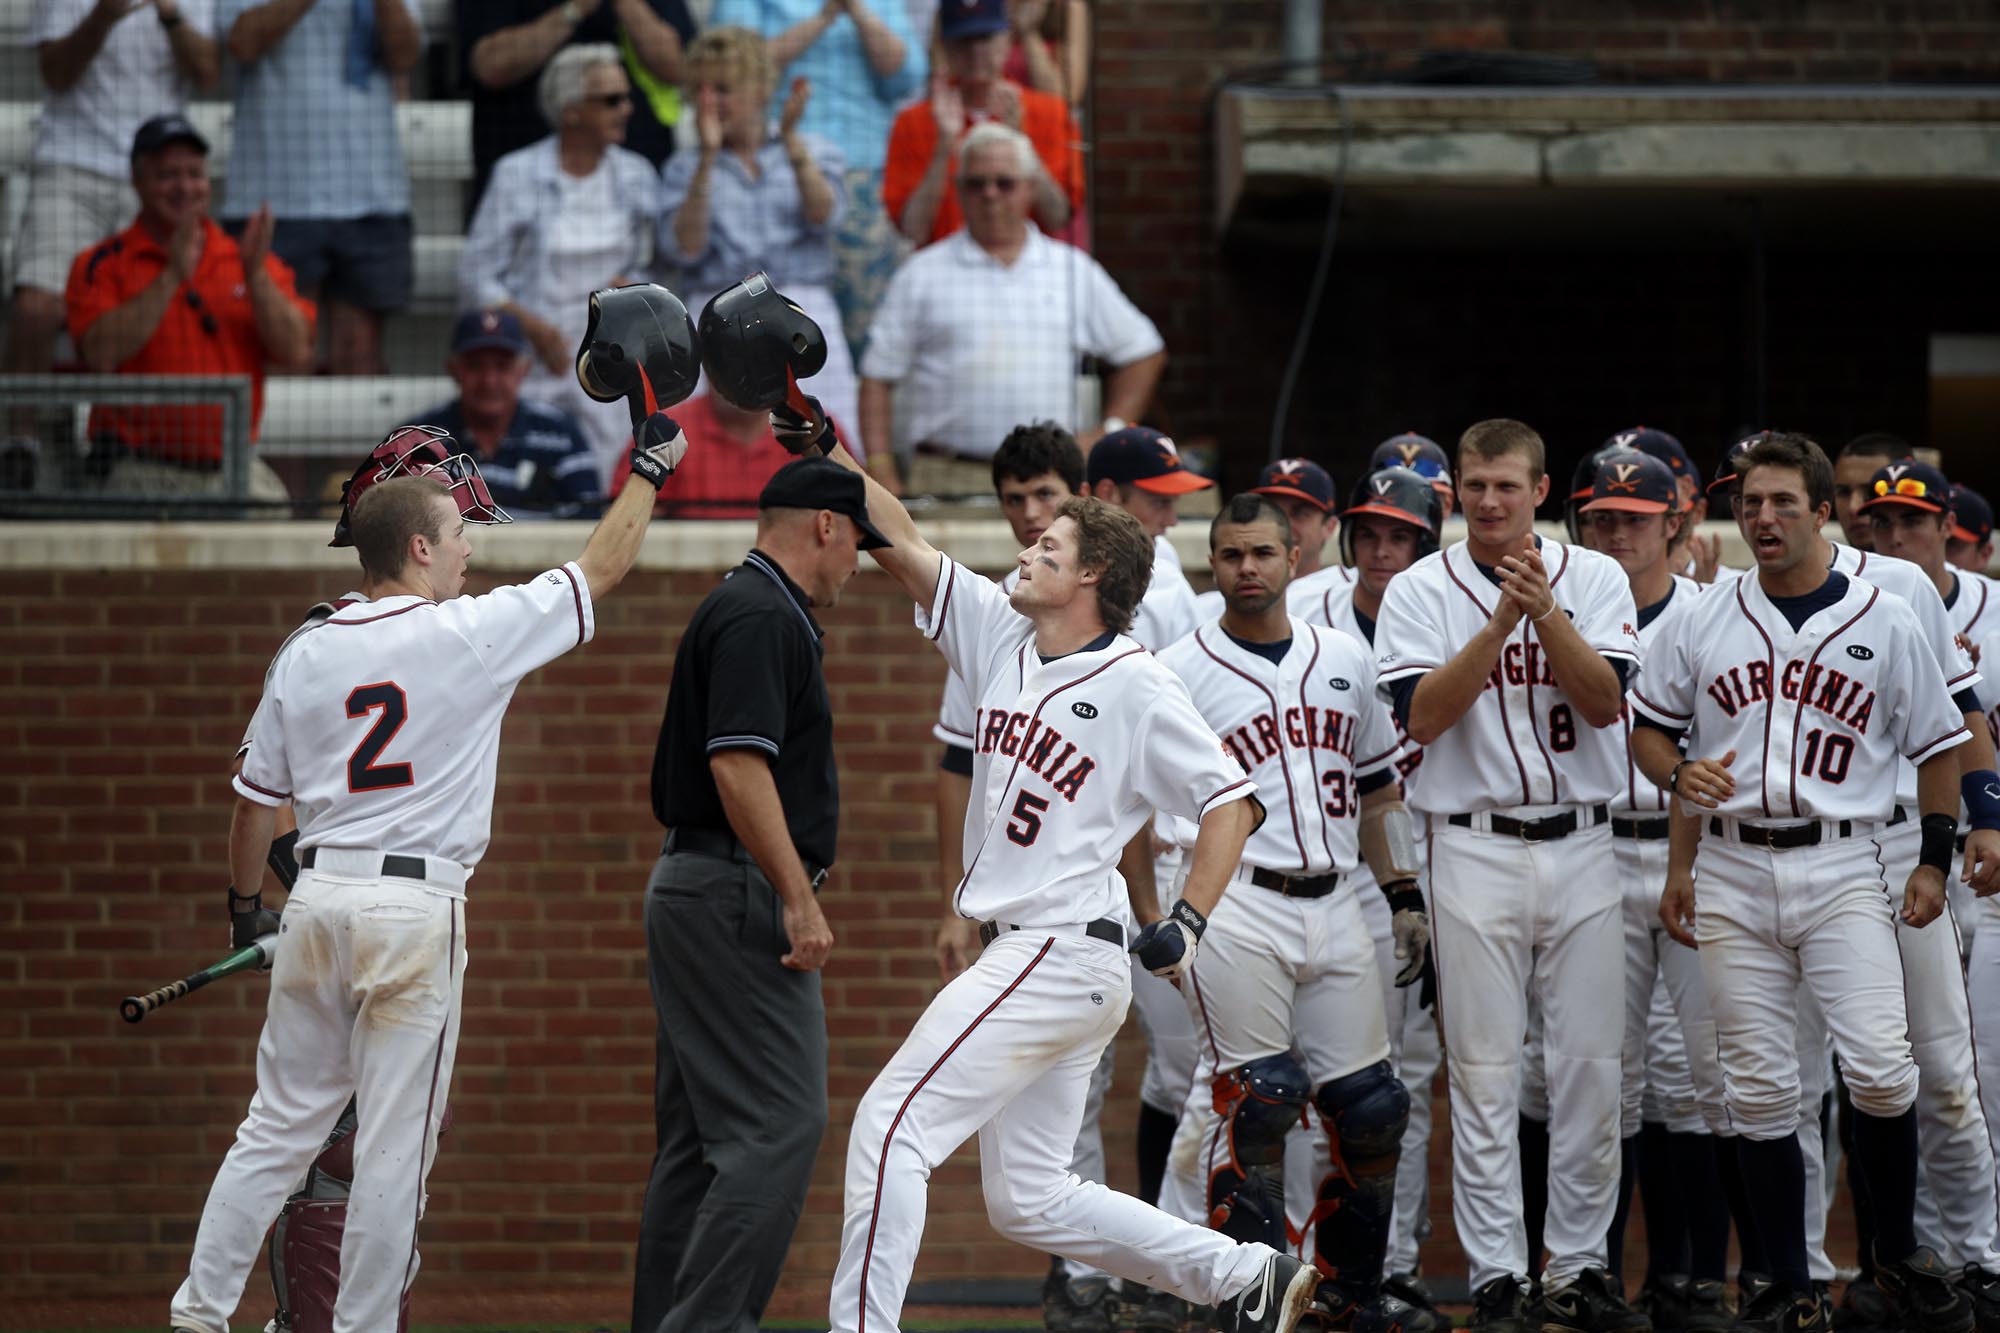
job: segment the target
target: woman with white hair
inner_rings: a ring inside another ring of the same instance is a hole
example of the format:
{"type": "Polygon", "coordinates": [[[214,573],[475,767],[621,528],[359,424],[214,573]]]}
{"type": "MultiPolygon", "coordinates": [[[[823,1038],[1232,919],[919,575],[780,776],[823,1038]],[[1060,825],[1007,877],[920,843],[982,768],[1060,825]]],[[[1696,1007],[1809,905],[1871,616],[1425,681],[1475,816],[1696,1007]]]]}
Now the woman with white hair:
{"type": "Polygon", "coordinates": [[[499,159],[470,227],[459,269],[460,308],[501,308],[518,315],[538,361],[522,395],[566,409],[582,424],[607,479],[630,439],[630,418],[624,403],[598,403],[583,393],[572,371],[575,353],[586,324],[588,294],[606,286],[649,280],[660,201],[659,177],[645,158],[621,146],[632,111],[632,90],[616,46],[584,42],[564,48],[544,68],[538,87],[539,104],[555,133],[499,159]]]}
{"type": "Polygon", "coordinates": [[[687,86],[693,95],[698,152],[679,151],[663,168],[663,213],[659,233],[659,254],[682,269],[685,304],[698,315],[713,294],[759,269],[827,332],[827,364],[803,386],[820,400],[846,440],[858,443],[857,384],[833,289],[837,270],[832,242],[847,205],[843,156],[829,140],[800,131],[799,125],[813,92],[808,80],[795,76],[776,125],[768,114],[776,73],[765,39],[747,27],[727,26],[706,29],[688,47],[685,60],[687,86]]]}

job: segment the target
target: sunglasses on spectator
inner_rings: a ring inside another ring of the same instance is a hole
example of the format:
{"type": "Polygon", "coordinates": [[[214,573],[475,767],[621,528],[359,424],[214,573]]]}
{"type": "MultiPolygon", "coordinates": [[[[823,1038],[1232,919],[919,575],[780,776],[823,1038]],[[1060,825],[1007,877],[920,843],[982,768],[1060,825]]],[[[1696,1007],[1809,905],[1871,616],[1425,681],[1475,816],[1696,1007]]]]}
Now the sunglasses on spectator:
{"type": "Polygon", "coordinates": [[[960,187],[967,192],[975,195],[984,193],[989,186],[1004,194],[1012,192],[1021,181],[1017,177],[1001,175],[994,176],[968,175],[960,178],[960,187]]]}
{"type": "Polygon", "coordinates": [[[214,315],[208,310],[200,296],[192,288],[183,288],[184,296],[189,307],[197,314],[200,326],[204,333],[212,336],[218,333],[219,325],[214,315]]]}
{"type": "Polygon", "coordinates": [[[585,100],[608,109],[613,109],[631,104],[631,94],[627,92],[612,92],[599,94],[587,95],[585,100]]]}

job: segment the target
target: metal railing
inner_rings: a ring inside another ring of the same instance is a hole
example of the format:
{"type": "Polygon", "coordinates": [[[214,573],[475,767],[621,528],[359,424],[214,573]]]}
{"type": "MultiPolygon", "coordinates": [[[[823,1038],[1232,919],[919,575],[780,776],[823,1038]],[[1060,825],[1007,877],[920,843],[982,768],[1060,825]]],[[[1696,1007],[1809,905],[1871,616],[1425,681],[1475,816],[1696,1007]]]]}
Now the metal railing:
{"type": "Polygon", "coordinates": [[[268,504],[250,499],[251,382],[246,375],[66,374],[0,375],[0,447],[9,454],[0,464],[0,518],[53,518],[150,516],[179,518],[240,516],[268,504]],[[129,494],[105,490],[104,475],[121,446],[92,438],[87,427],[88,409],[98,407],[212,406],[220,407],[222,455],[214,486],[192,494],[129,494]],[[36,424],[31,435],[23,435],[20,423],[30,417],[36,424]]]}

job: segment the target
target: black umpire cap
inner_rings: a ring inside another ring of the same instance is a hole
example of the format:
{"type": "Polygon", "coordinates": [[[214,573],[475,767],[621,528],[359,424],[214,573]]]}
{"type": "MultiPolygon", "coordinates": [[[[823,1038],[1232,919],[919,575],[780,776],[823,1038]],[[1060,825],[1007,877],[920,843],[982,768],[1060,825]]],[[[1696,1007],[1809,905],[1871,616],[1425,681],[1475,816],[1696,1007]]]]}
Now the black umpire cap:
{"type": "Polygon", "coordinates": [[[822,509],[843,514],[851,518],[864,535],[859,549],[871,550],[889,547],[891,543],[870,522],[865,502],[866,486],[860,474],[825,458],[796,459],[778,470],[760,493],[758,504],[760,509],[777,508],[822,509]]]}

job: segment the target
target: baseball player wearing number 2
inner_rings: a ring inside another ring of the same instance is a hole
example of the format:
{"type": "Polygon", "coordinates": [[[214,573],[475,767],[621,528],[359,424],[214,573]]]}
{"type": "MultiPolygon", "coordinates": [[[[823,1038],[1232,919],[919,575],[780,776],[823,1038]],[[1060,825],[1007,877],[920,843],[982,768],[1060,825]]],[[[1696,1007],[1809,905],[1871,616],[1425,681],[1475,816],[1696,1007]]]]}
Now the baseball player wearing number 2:
{"type": "MultiPolygon", "coordinates": [[[[1202,721],[1179,680],[1123,633],[1149,580],[1153,545],[1134,518],[1096,499],[1074,498],[1019,560],[1020,576],[1011,594],[931,548],[899,502],[871,479],[867,504],[892,544],[873,555],[917,603],[917,621],[962,677],[975,701],[973,808],[977,819],[954,904],[961,915],[983,922],[981,956],[940,992],[856,1107],[846,1160],[845,1217],[829,1309],[834,1333],[894,1333],[920,1245],[930,1171],[976,1132],[990,1221],[1008,1238],[1219,1309],[1225,1330],[1289,1333],[1313,1297],[1319,1277],[1312,1267],[1261,1244],[1243,1244],[1074,1175],[1067,1169],[1093,1068],[1126,1014],[1132,988],[1118,899],[1127,892],[1113,866],[1156,808],[1201,824],[1184,896],[1162,920],[1157,903],[1132,903],[1147,924],[1132,947],[1153,973],[1178,978],[1193,961],[1202,930],[1263,814],[1252,784],[1202,721]]],[[[855,468],[822,422],[780,436],[855,468]]]]}
{"type": "Polygon", "coordinates": [[[1857,1112],[1853,1147],[1874,1211],[1879,1282],[1912,1327],[1943,1333],[1970,1333],[1973,1307],[1933,1252],[1917,1245],[1912,1219],[1917,1165],[1916,1070],[1895,923],[1922,928],[1939,916],[1953,851],[1958,755],[1968,730],[1908,604],[1826,565],[1817,538],[1832,509],[1833,468],[1815,444],[1801,436],[1771,435],[1754,442],[1742,455],[1737,515],[1758,567],[1702,596],[1655,645],[1633,692],[1633,756],[1654,783],[1714,815],[1676,825],[1660,914],[1674,936],[1699,949],[1741,1169],[1774,1283],[1745,1310],[1743,1327],[1824,1331],[1832,1316],[1809,1276],[1799,1124],[1800,1073],[1794,1038],[1800,980],[1825,1016],[1857,1112]],[[1923,848],[1905,883],[1891,884],[1889,831],[1897,823],[1896,770],[1902,757],[1917,765],[1923,848]]]}
{"type": "Polygon", "coordinates": [[[1468,539],[1417,562],[1387,585],[1377,626],[1378,682],[1426,758],[1408,780],[1409,803],[1429,816],[1432,939],[1451,1092],[1455,1219],[1475,1289],[1473,1326],[1519,1333],[1530,1319],[1517,1133],[1522,1053],[1531,990],[1545,1017],[1551,1121],[1549,1249],[1539,1320],[1549,1330],[1645,1330],[1649,1322],[1626,1305],[1604,1268],[1618,1176],[1623,935],[1607,803],[1627,776],[1620,718],[1625,675],[1639,660],[1633,601],[1624,571],[1605,556],[1534,536],[1534,512],[1549,490],[1541,438],[1522,423],[1495,419],[1470,426],[1459,443],[1457,496],[1468,523],[1468,539]]]}

